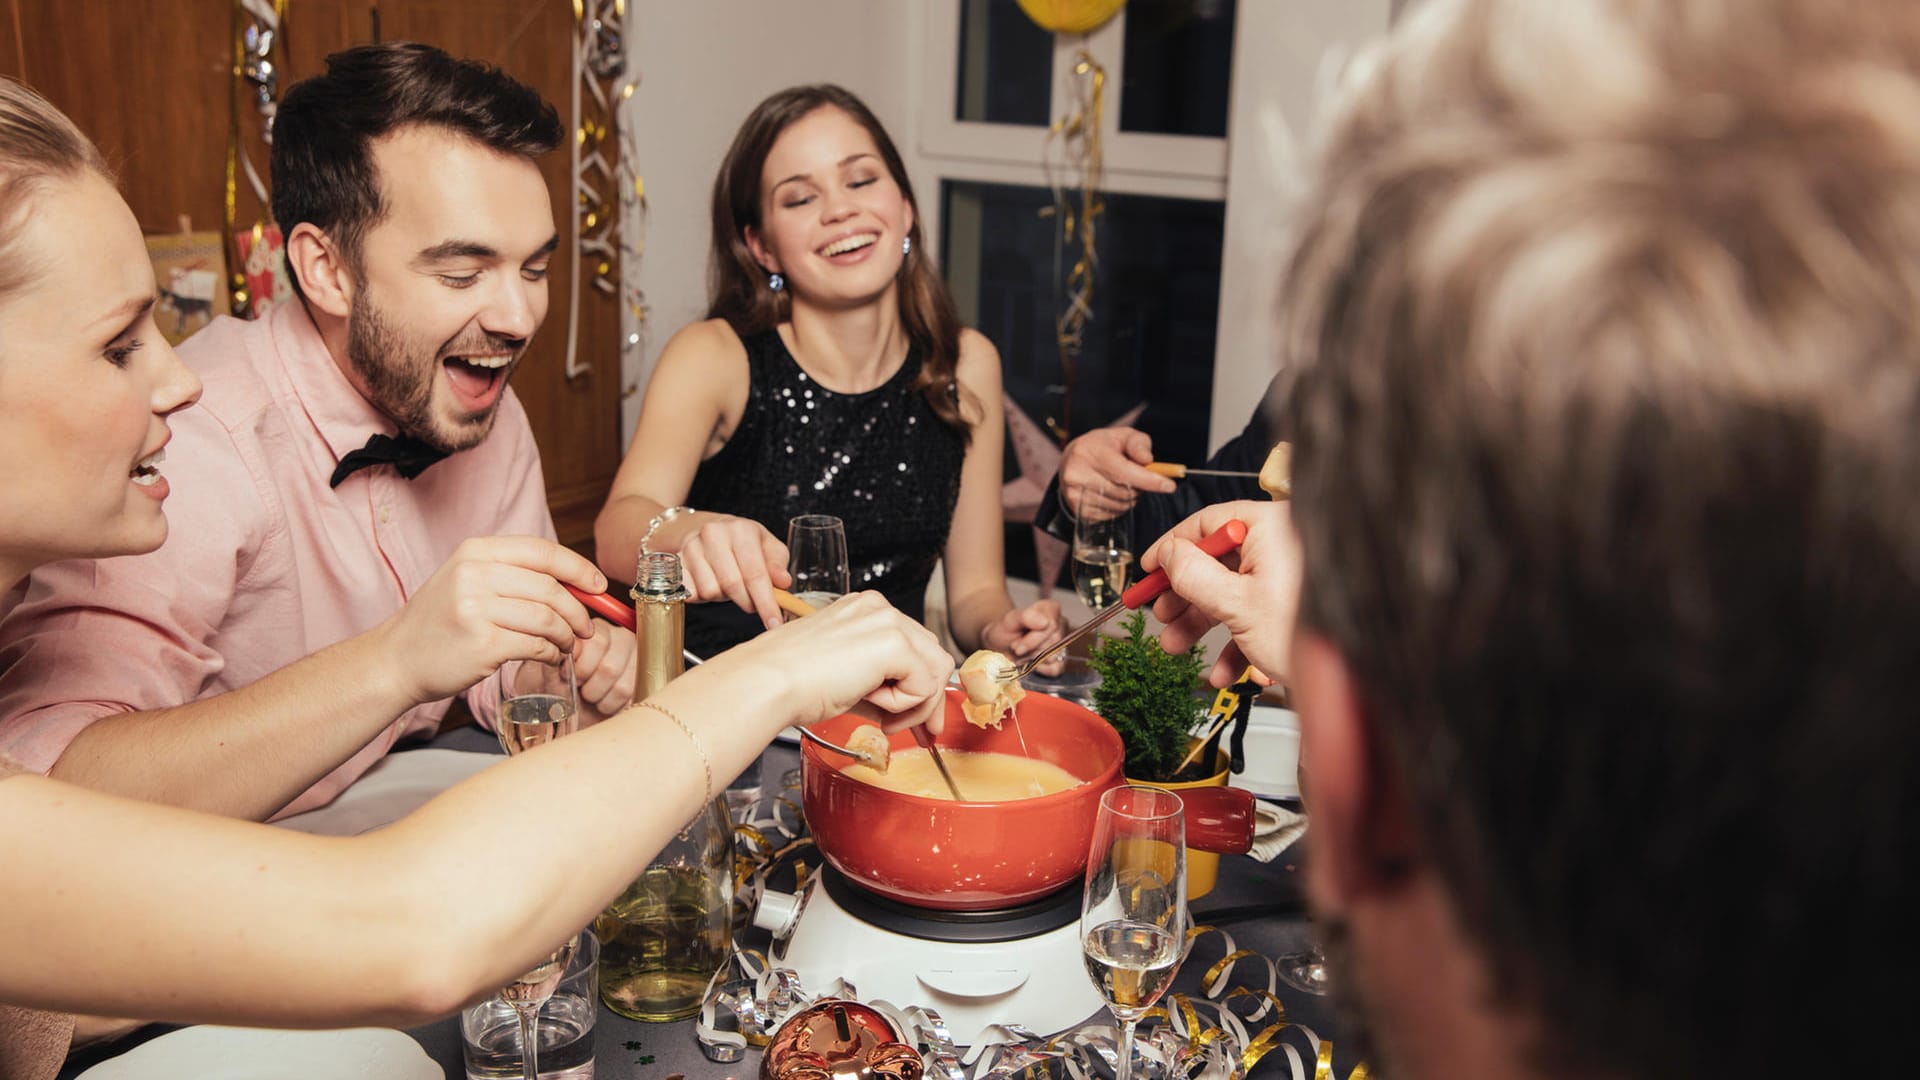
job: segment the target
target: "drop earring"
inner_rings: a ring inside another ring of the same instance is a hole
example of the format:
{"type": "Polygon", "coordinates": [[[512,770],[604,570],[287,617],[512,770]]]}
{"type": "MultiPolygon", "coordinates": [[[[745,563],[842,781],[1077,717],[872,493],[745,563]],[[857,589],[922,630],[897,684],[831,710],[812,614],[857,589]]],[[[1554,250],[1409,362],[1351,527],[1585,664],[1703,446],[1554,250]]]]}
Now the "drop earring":
{"type": "Polygon", "coordinates": [[[902,248],[903,256],[910,255],[912,248],[912,241],[910,235],[903,238],[903,244],[902,248]]]}
{"type": "Polygon", "coordinates": [[[771,291],[777,293],[784,289],[784,280],[781,274],[776,272],[770,274],[768,280],[768,286],[771,291]]]}

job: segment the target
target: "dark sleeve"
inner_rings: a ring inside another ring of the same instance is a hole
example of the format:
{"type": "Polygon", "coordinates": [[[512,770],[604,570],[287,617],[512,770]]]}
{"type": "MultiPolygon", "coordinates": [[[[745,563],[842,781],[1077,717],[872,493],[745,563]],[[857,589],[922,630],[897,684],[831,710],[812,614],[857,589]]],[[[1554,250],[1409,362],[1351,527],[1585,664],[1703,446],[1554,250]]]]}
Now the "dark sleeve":
{"type": "MultiPolygon", "coordinates": [[[[1255,478],[1191,477],[1179,481],[1173,494],[1142,493],[1136,501],[1130,525],[1136,556],[1176,525],[1205,506],[1220,502],[1268,498],[1255,478]]],[[[1264,464],[1274,445],[1284,437],[1275,422],[1279,376],[1274,377],[1256,410],[1240,433],[1221,446],[1202,466],[1211,469],[1257,473],[1264,464]]],[[[1071,536],[1069,521],[1067,537],[1071,536]]]]}

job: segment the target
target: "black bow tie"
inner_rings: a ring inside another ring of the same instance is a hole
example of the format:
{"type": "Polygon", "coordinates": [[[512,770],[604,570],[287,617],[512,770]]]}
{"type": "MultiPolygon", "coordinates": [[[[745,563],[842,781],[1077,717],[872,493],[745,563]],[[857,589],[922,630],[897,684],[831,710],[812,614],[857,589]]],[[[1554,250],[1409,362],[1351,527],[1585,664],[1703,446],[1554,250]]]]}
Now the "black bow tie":
{"type": "Polygon", "coordinates": [[[330,478],[330,486],[336,488],[355,471],[372,466],[386,464],[392,465],[402,478],[410,480],[446,457],[447,453],[404,434],[395,439],[376,432],[363,448],[349,452],[339,463],[330,478]]]}

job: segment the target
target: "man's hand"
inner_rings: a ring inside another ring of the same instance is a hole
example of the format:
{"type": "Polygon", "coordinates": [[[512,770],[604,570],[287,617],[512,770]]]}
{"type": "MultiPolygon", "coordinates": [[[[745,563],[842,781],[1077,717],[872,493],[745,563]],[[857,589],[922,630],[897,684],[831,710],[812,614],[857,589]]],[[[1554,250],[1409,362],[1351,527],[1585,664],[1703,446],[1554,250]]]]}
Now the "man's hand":
{"type": "Polygon", "coordinates": [[[593,636],[578,641],[575,650],[575,671],[580,701],[586,710],[581,727],[612,715],[631,703],[637,680],[637,642],[634,633],[595,617],[592,621],[593,636]]]}
{"type": "Polygon", "coordinates": [[[605,592],[607,580],[591,562],[557,543],[535,537],[490,537],[465,540],[402,608],[373,631],[386,639],[380,653],[391,666],[394,683],[416,704],[448,697],[483,681],[506,661],[517,659],[555,660],[595,633],[586,609],[563,588],[562,581],[588,592],[605,592]]]}
{"type": "Polygon", "coordinates": [[[1175,491],[1175,482],[1143,467],[1153,461],[1151,436],[1128,427],[1106,427],[1093,430],[1070,441],[1064,449],[1059,470],[1059,492],[1062,503],[1077,520],[1106,521],[1132,507],[1136,490],[1166,494],[1175,491]]]}
{"type": "Polygon", "coordinates": [[[1225,625],[1233,642],[1221,652],[1208,676],[1215,687],[1230,685],[1249,663],[1268,681],[1286,681],[1291,640],[1301,585],[1301,554],[1288,503],[1243,501],[1211,505],[1192,515],[1156,542],[1140,560],[1143,573],[1165,568],[1172,589],[1154,602],[1153,613],[1167,627],[1160,638],[1163,649],[1177,653],[1190,647],[1214,625],[1225,625]],[[1235,553],[1219,561],[1199,550],[1195,542],[1237,517],[1248,524],[1247,538],[1235,553]]]}

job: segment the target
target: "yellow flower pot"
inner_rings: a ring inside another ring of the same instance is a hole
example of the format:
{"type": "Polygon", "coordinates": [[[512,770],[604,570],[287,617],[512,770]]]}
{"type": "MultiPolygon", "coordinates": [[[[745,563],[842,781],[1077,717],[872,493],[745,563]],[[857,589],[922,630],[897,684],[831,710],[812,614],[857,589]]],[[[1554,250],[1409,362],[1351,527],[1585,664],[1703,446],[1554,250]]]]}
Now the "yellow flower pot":
{"type": "MultiPolygon", "coordinates": [[[[1219,855],[1211,852],[1196,851],[1189,848],[1186,855],[1188,880],[1187,897],[1189,902],[1205,896],[1213,890],[1217,881],[1219,855]]],[[[1205,787],[1223,787],[1227,785],[1230,767],[1229,755],[1223,750],[1217,750],[1215,762],[1217,768],[1214,774],[1202,780],[1165,783],[1128,778],[1128,782],[1162,789],[1178,793],[1183,790],[1205,787]]]]}

